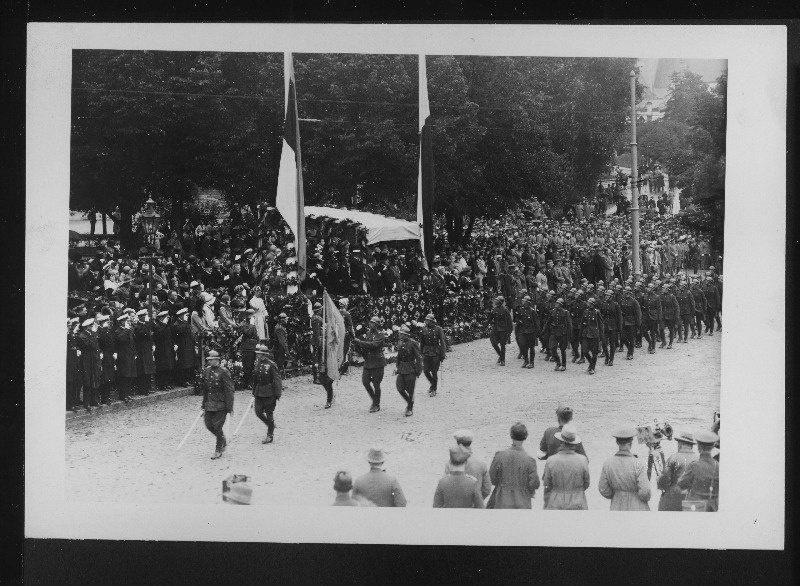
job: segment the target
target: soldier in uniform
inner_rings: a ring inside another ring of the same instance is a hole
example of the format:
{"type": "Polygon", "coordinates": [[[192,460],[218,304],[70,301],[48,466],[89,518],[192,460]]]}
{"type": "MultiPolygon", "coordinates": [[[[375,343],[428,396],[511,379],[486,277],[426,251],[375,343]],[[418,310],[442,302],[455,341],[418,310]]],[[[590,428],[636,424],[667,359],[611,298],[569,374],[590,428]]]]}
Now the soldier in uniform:
{"type": "Polygon", "coordinates": [[[536,308],[539,315],[539,319],[542,326],[540,333],[541,352],[545,352],[545,361],[549,361],[553,359],[549,344],[549,338],[550,334],[549,327],[549,317],[556,304],[555,291],[544,291],[540,290],[539,292],[543,297],[542,303],[537,303],[536,308]]]}
{"type": "MultiPolygon", "coordinates": [[[[454,435],[457,445],[462,446],[469,451],[470,455],[466,463],[465,472],[477,479],[480,486],[481,497],[484,499],[490,495],[492,488],[488,467],[484,462],[471,455],[472,453],[471,447],[474,436],[470,430],[464,429],[459,429],[454,435]]],[[[452,465],[448,462],[445,466],[445,474],[449,474],[452,469],[452,465]]]]}
{"type": "Polygon", "coordinates": [[[322,303],[316,302],[313,307],[313,314],[310,321],[311,331],[311,342],[313,357],[312,371],[313,379],[313,384],[319,384],[319,368],[322,358],[323,321],[321,316],[322,310],[322,303]]]}
{"type": "Polygon", "coordinates": [[[669,457],[662,473],[657,480],[657,486],[662,492],[658,507],[658,511],[682,511],[682,502],[685,497],[685,493],[678,485],[678,481],[690,462],[697,460],[698,456],[693,450],[695,442],[691,433],[677,433],[674,437],[678,445],[678,451],[669,457]]]}
{"type": "Polygon", "coordinates": [[[675,296],[671,293],[669,284],[665,283],[662,286],[662,292],[660,296],[660,300],[662,308],[662,318],[660,332],[662,341],[660,347],[663,348],[671,349],[678,320],[681,312],[679,304],[675,296]],[[669,332],[669,345],[666,344],[665,327],[669,332]]]}
{"type": "Polygon", "coordinates": [[[278,368],[273,359],[266,345],[257,344],[255,352],[256,356],[256,362],[254,368],[254,378],[255,382],[253,390],[255,414],[267,427],[267,435],[262,442],[263,444],[272,443],[275,425],[273,415],[276,405],[282,394],[282,379],[278,368]]]}
{"type": "Polygon", "coordinates": [[[280,371],[284,371],[287,356],[289,355],[289,351],[286,327],[288,317],[286,313],[281,313],[278,317],[278,322],[274,329],[274,351],[275,361],[280,371]]]}
{"type": "Polygon", "coordinates": [[[637,332],[641,329],[642,319],[642,313],[638,301],[636,300],[630,287],[626,285],[620,305],[620,309],[622,316],[622,339],[624,344],[627,349],[626,360],[632,360],[633,358],[637,332]]]}
{"type": "Polygon", "coordinates": [[[147,310],[144,309],[137,312],[132,318],[134,334],[137,352],[137,359],[136,363],[137,371],[137,385],[139,393],[144,396],[151,394],[151,378],[155,370],[155,365],[153,357],[153,348],[152,325],[147,314],[147,310]]]}
{"type": "Polygon", "coordinates": [[[611,289],[605,290],[605,300],[600,310],[603,318],[604,326],[604,335],[602,341],[602,348],[605,355],[605,365],[609,366],[613,366],[613,361],[619,342],[620,331],[623,329],[623,319],[621,309],[614,297],[614,293],[611,289]]]}
{"type": "Polygon", "coordinates": [[[600,313],[596,308],[596,300],[592,297],[587,302],[587,308],[585,309],[581,319],[580,332],[582,343],[586,356],[589,360],[589,364],[587,371],[590,375],[594,375],[596,362],[599,351],[599,343],[603,336],[604,328],[604,324],[603,319],[600,313]]]}
{"type": "Polygon", "coordinates": [[[618,452],[603,463],[598,489],[602,496],[611,500],[610,511],[650,511],[648,503],[651,497],[651,490],[646,471],[647,466],[639,462],[636,456],[631,453],[632,440],[638,434],[634,428],[619,429],[611,435],[616,438],[618,452]]]}
{"type": "Polygon", "coordinates": [[[354,335],[354,328],[351,314],[347,310],[349,302],[347,298],[343,298],[338,301],[340,312],[344,320],[345,328],[345,335],[343,345],[343,362],[340,368],[340,374],[344,375],[348,374],[349,366],[349,359],[350,349],[354,335]]]}
{"type": "Polygon", "coordinates": [[[416,380],[422,372],[422,357],[418,343],[410,337],[410,329],[404,324],[398,332],[399,337],[397,359],[397,371],[396,386],[399,393],[407,403],[407,408],[405,414],[406,417],[413,415],[414,395],[416,380]]]}
{"type": "Polygon", "coordinates": [[[712,277],[708,276],[702,286],[702,290],[706,300],[705,311],[705,331],[709,336],[713,336],[714,328],[714,321],[716,317],[718,325],[718,330],[721,329],[721,322],[718,315],[720,309],[719,292],[718,288],[714,285],[712,277]]]}
{"type": "MultiPolygon", "coordinates": [[[[635,299],[641,310],[643,301],[645,295],[642,281],[636,281],[634,285],[633,294],[635,299]]],[[[635,348],[642,348],[642,341],[645,328],[644,321],[640,321],[639,325],[637,326],[635,348]]]]}
{"type": "Polygon", "coordinates": [[[435,492],[433,504],[433,508],[476,508],[481,509],[485,508],[481,493],[479,480],[466,472],[466,466],[471,454],[470,450],[462,445],[457,445],[450,448],[450,471],[443,476],[439,481],[435,492]]]}
{"type": "Polygon", "coordinates": [[[422,329],[421,334],[421,351],[423,358],[423,372],[430,383],[429,394],[432,397],[436,396],[438,384],[438,373],[441,363],[446,357],[446,342],[443,329],[436,324],[436,318],[432,313],[425,316],[425,325],[422,329]]]}
{"type": "Polygon", "coordinates": [[[97,320],[100,325],[98,332],[98,343],[100,350],[102,376],[100,390],[101,404],[110,405],[112,402],[111,392],[115,378],[115,362],[114,357],[115,347],[113,334],[110,328],[111,322],[109,315],[99,315],[97,320]]]}
{"type": "Polygon", "coordinates": [[[489,324],[492,328],[490,339],[491,344],[498,355],[498,362],[501,366],[505,366],[505,350],[506,344],[511,342],[511,335],[513,328],[513,324],[510,312],[503,304],[505,299],[499,295],[493,302],[493,308],[490,313],[489,318],[489,324]]]}
{"type": "Polygon", "coordinates": [[[157,314],[157,319],[154,325],[153,338],[155,342],[155,355],[156,373],[158,388],[163,391],[171,381],[175,365],[175,350],[174,346],[172,328],[169,322],[169,311],[163,311],[157,314]]]}
{"type": "Polygon", "coordinates": [[[254,309],[250,309],[240,312],[243,317],[242,321],[236,328],[241,336],[240,350],[243,370],[243,378],[242,382],[243,388],[249,388],[251,385],[255,360],[255,349],[259,339],[257,329],[253,322],[255,313],[254,309]]]}
{"type": "Polygon", "coordinates": [[[654,290],[654,284],[650,282],[647,286],[641,305],[643,320],[643,334],[648,343],[648,352],[654,355],[658,334],[659,324],[662,318],[661,300],[654,290]]]}
{"type": "Polygon", "coordinates": [[[550,349],[551,359],[556,362],[556,371],[566,371],[566,349],[569,344],[570,333],[572,330],[572,325],[570,312],[564,307],[565,303],[563,298],[559,298],[551,312],[547,320],[545,327],[550,332],[548,345],[550,349]]]}
{"type": "Polygon", "coordinates": [[[114,336],[116,355],[116,376],[118,384],[120,399],[128,403],[131,399],[131,394],[132,382],[137,377],[136,362],[136,347],[134,335],[130,325],[128,313],[124,313],[117,318],[118,327],[115,329],[114,336]]]}
{"type": "Polygon", "coordinates": [[[702,339],[703,321],[706,311],[706,298],[698,280],[696,280],[692,283],[690,291],[694,300],[695,304],[694,316],[697,333],[697,339],[702,339]]]}
{"type": "Polygon", "coordinates": [[[66,405],[67,409],[77,412],[80,404],[80,396],[82,381],[79,364],[79,358],[76,340],[76,328],[79,323],[79,318],[68,318],[67,327],[67,337],[66,384],[67,390],[66,405]]]}
{"type": "Polygon", "coordinates": [[[374,316],[370,319],[369,330],[365,335],[363,340],[354,339],[354,342],[364,357],[364,364],[362,372],[362,383],[373,402],[369,412],[373,413],[380,410],[381,389],[380,384],[383,378],[386,361],[383,350],[385,335],[379,328],[380,324],[380,317],[374,316]]]}
{"type": "Polygon", "coordinates": [[[688,291],[686,281],[681,281],[676,297],[679,307],[678,338],[678,342],[688,343],[688,334],[691,329],[691,337],[695,338],[695,330],[693,320],[696,308],[693,295],[688,291]]]}
{"type": "Polygon", "coordinates": [[[234,402],[234,384],[230,372],[225,368],[220,366],[220,357],[218,352],[211,350],[206,359],[208,365],[202,375],[203,398],[201,407],[204,412],[204,420],[206,427],[216,438],[216,449],[211,459],[220,458],[227,444],[223,429],[227,414],[233,414],[234,402]]]}
{"type": "Polygon", "coordinates": [[[537,337],[539,333],[540,327],[538,315],[534,307],[531,306],[531,297],[526,295],[522,299],[516,315],[517,338],[524,362],[521,368],[534,368],[535,350],[537,337]]]}
{"type": "Polygon", "coordinates": [[[572,350],[572,362],[582,364],[586,362],[585,355],[585,348],[582,343],[581,326],[582,321],[587,305],[585,298],[585,293],[583,289],[578,289],[575,294],[575,297],[570,308],[572,326],[572,330],[570,339],[572,350]]]}
{"type": "Polygon", "coordinates": [[[701,500],[707,503],[706,512],[718,512],[719,482],[719,462],[712,457],[712,453],[715,443],[719,441],[719,436],[711,431],[701,430],[694,436],[698,446],[699,455],[697,459],[687,465],[686,469],[678,480],[678,488],[688,491],[686,500],[701,500]]]}
{"type": "Polygon", "coordinates": [[[97,334],[97,326],[93,318],[89,318],[81,323],[79,332],[76,338],[76,343],[79,353],[80,364],[83,381],[83,407],[88,411],[93,407],[99,406],[99,389],[102,381],[100,352],[97,334]]]}
{"type": "Polygon", "coordinates": [[[178,385],[183,386],[187,385],[195,365],[195,352],[194,339],[189,318],[188,308],[180,308],[176,313],[175,322],[172,327],[174,343],[176,350],[175,378],[178,385]]]}

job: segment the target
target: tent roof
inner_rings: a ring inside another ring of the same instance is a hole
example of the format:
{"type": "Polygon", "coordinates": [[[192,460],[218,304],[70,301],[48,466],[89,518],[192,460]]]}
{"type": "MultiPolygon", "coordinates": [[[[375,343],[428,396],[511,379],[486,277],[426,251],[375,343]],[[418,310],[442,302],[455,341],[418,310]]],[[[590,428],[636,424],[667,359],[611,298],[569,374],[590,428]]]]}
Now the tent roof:
{"type": "Polygon", "coordinates": [[[367,231],[368,244],[371,245],[377,242],[399,240],[418,240],[420,236],[420,229],[418,223],[361,211],[315,206],[305,206],[305,213],[307,217],[312,215],[343,220],[350,220],[365,227],[367,231]]]}

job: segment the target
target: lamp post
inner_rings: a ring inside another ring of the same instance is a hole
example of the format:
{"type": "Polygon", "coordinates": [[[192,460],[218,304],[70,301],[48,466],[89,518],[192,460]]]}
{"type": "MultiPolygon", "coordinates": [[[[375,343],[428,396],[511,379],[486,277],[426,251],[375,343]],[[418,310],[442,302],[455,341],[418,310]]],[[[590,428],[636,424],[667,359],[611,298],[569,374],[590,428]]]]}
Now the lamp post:
{"type": "Polygon", "coordinates": [[[631,167],[631,205],[630,209],[631,213],[632,231],[632,267],[633,277],[641,275],[640,266],[639,214],[638,187],[638,171],[636,129],[636,75],[635,71],[631,70],[630,75],[631,99],[631,128],[632,132],[631,151],[631,156],[632,160],[631,167]]]}
{"type": "Polygon", "coordinates": [[[151,322],[153,318],[152,311],[152,280],[154,253],[154,242],[159,222],[161,218],[155,210],[155,202],[149,197],[145,204],[145,209],[140,216],[140,220],[148,241],[148,247],[150,250],[151,254],[148,258],[149,277],[148,292],[148,314],[151,322]]]}

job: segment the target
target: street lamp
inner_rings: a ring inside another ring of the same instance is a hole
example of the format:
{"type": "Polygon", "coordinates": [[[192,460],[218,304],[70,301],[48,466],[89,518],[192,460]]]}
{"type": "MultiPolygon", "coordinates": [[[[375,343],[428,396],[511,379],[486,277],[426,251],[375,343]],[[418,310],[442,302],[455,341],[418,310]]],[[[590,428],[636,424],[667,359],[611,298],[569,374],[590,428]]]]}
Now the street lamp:
{"type": "Polygon", "coordinates": [[[146,235],[151,254],[148,258],[149,277],[148,292],[148,314],[151,321],[153,320],[152,309],[152,281],[154,254],[155,239],[158,226],[161,218],[155,209],[155,202],[149,197],[145,204],[145,210],[140,215],[140,221],[146,235]]]}

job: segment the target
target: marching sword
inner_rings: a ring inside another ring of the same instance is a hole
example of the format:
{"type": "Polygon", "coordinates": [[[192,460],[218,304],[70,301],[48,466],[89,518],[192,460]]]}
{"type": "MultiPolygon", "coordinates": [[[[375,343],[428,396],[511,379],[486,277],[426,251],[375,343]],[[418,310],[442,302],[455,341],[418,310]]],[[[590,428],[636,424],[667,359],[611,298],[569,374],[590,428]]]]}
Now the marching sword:
{"type": "Polygon", "coordinates": [[[235,438],[239,431],[244,421],[252,407],[254,403],[255,397],[253,396],[243,416],[233,434],[232,433],[231,442],[235,438]]]}
{"type": "Polygon", "coordinates": [[[177,447],[176,450],[180,450],[189,437],[195,427],[203,414],[205,413],[202,409],[195,419],[189,430],[183,439],[177,447]]]}

